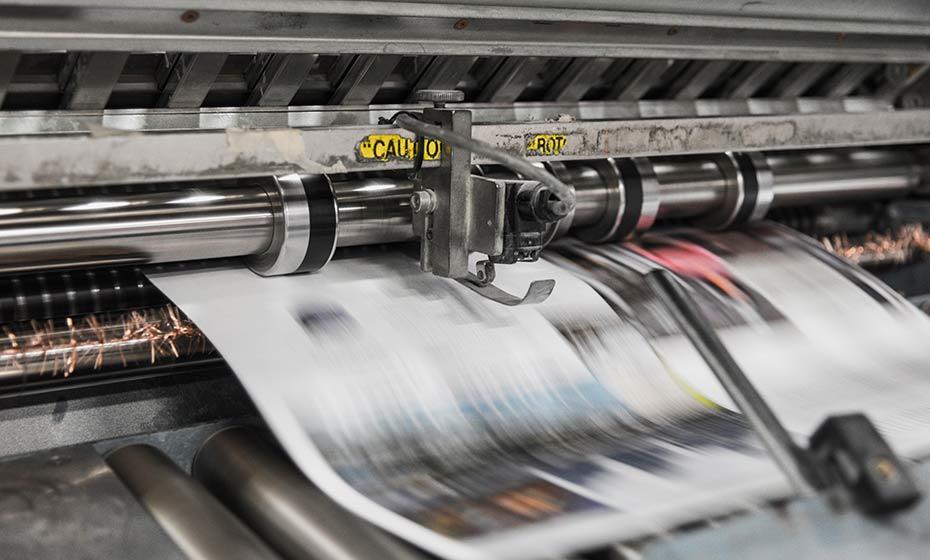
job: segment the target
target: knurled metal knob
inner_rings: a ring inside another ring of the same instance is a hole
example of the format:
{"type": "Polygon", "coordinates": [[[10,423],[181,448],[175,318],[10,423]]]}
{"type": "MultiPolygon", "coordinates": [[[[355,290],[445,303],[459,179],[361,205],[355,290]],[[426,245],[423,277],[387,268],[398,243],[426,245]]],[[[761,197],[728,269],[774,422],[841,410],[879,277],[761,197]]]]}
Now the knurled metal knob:
{"type": "Polygon", "coordinates": [[[439,107],[443,106],[446,103],[458,103],[464,101],[465,95],[463,91],[457,90],[425,89],[415,91],[415,97],[418,102],[430,102],[439,107]]]}

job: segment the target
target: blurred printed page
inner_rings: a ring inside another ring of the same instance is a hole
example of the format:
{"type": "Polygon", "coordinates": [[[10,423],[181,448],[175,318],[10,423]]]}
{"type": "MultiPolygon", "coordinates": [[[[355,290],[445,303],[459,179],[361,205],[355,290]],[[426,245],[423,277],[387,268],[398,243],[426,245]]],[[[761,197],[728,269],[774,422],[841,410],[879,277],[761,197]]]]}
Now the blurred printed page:
{"type": "Polygon", "coordinates": [[[502,267],[498,283],[517,294],[535,279],[554,278],[557,286],[543,305],[509,308],[487,300],[455,282],[422,273],[412,258],[383,252],[373,256],[335,260],[320,274],[264,279],[244,269],[158,273],[149,277],[202,329],[232,367],[282,445],[307,476],[351,511],[444,558],[543,558],[666,530],[676,525],[788,495],[789,486],[740,416],[716,405],[708,396],[719,392],[712,374],[635,273],[605,285],[568,260],[502,267]]]}
{"type": "MultiPolygon", "coordinates": [[[[868,273],[828,252],[808,238],[775,224],[764,224],[747,230],[714,233],[692,230],[646,235],[637,244],[626,244],[621,248],[600,247],[593,251],[623,264],[640,257],[673,271],[683,280],[734,358],[786,426],[801,438],[808,436],[829,413],[866,412],[899,454],[920,459],[930,454],[930,320],[868,273]]],[[[729,403],[720,386],[707,385],[708,397],[719,403],[729,403]]],[[[698,370],[686,369],[687,375],[698,370]]]]}

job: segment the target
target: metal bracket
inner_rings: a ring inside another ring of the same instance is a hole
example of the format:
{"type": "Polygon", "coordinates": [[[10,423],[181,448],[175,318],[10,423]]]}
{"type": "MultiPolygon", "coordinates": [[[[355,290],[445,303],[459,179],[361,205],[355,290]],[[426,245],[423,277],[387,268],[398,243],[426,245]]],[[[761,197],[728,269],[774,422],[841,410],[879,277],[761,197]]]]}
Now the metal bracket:
{"type": "MultiPolygon", "coordinates": [[[[413,179],[415,190],[411,198],[414,232],[421,238],[420,251],[421,270],[440,276],[458,280],[485,297],[506,305],[537,303],[545,300],[554,288],[554,280],[533,281],[523,297],[510,294],[493,285],[494,265],[536,260],[556,224],[540,220],[534,213],[520,210],[542,207],[548,204],[550,189],[538,181],[491,179],[471,174],[472,151],[467,147],[444,142],[438,167],[422,168],[419,164],[422,153],[418,153],[413,179]],[[473,253],[487,254],[488,260],[480,262],[475,274],[469,271],[469,256],[473,253]]],[[[420,121],[437,126],[462,139],[471,139],[471,111],[444,108],[444,102],[454,98],[429,94],[436,107],[424,109],[420,121]]],[[[417,141],[418,150],[422,150],[421,142],[417,141]]]]}

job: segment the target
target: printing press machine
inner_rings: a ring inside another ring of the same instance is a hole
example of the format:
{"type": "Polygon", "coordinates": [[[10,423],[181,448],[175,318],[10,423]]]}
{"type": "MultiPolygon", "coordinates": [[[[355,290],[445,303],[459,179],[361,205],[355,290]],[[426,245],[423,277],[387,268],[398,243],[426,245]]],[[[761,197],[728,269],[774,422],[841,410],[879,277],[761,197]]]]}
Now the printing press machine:
{"type": "MultiPolygon", "coordinates": [[[[590,243],[613,242],[658,228],[687,223],[715,231],[769,218],[813,236],[930,311],[930,10],[924,0],[882,2],[572,1],[187,0],[0,0],[0,383],[0,558],[428,558],[425,554],[350,515],[315,488],[278,450],[244,391],[205,336],[144,277],[146,266],[186,267],[208,259],[243,259],[257,275],[323,273],[333,254],[391,242],[417,249],[424,273],[452,278],[505,305],[544,299],[551,286],[536,281],[523,295],[505,292],[494,285],[495,266],[535,260],[551,240],[572,234],[590,243]],[[470,269],[470,253],[489,255],[470,269]]],[[[930,507],[926,500],[892,518],[834,511],[825,497],[812,496],[691,524],[664,534],[582,554],[585,558],[786,557],[922,556],[930,538],[930,507]]],[[[930,489],[930,465],[908,465],[917,488],[930,489]]]]}

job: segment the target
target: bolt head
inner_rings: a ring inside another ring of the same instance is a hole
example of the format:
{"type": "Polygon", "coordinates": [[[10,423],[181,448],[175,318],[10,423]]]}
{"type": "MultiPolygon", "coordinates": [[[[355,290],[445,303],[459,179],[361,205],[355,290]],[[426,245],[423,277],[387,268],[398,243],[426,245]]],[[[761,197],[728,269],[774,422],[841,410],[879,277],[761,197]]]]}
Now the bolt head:
{"type": "Polygon", "coordinates": [[[411,195],[410,202],[412,210],[416,213],[432,213],[435,209],[436,202],[434,193],[429,190],[420,190],[415,192],[411,195]]]}

